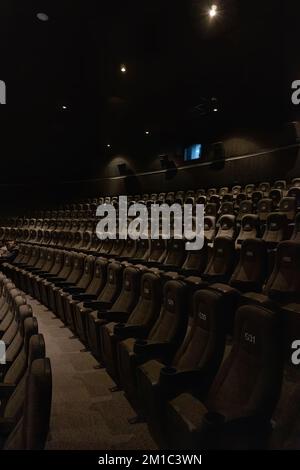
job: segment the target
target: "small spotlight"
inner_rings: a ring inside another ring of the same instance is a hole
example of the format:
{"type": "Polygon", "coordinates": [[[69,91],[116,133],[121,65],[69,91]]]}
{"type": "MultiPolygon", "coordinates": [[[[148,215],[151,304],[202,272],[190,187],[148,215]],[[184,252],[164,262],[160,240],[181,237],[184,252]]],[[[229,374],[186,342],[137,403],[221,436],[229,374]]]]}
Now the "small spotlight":
{"type": "Polygon", "coordinates": [[[111,145],[109,144],[106,145],[107,148],[111,148],[111,145]]]}
{"type": "Polygon", "coordinates": [[[124,64],[120,66],[122,67],[120,69],[122,73],[126,73],[127,71],[127,69],[125,65],[124,64]]]}
{"type": "Polygon", "coordinates": [[[211,18],[215,17],[217,14],[217,7],[216,5],[212,5],[209,11],[209,14],[211,18]]]}
{"type": "Polygon", "coordinates": [[[67,108],[67,106],[63,105],[62,108],[64,110],[68,109],[67,108]]]}
{"type": "Polygon", "coordinates": [[[213,110],[214,112],[218,112],[218,108],[214,108],[213,110]]]}
{"type": "Polygon", "coordinates": [[[38,14],[36,15],[39,20],[45,22],[49,20],[49,16],[45,13],[39,12],[40,13],[36,13],[38,14]]]}
{"type": "Polygon", "coordinates": [[[148,135],[151,133],[149,131],[145,131],[145,134],[148,135]]]}

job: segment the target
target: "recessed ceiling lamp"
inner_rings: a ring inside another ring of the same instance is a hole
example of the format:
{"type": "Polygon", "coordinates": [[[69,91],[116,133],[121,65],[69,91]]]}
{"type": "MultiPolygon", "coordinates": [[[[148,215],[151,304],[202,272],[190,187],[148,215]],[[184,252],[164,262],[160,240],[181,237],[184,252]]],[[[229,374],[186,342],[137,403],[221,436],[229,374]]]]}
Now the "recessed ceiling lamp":
{"type": "Polygon", "coordinates": [[[120,69],[122,73],[126,73],[127,71],[127,69],[125,65],[123,63],[120,68],[120,69]]]}
{"type": "Polygon", "coordinates": [[[146,132],[145,130],[145,134],[148,135],[151,133],[147,130],[146,132]]]}
{"type": "Polygon", "coordinates": [[[212,5],[209,11],[209,16],[212,18],[216,16],[217,14],[217,5],[212,5]]]}
{"type": "Polygon", "coordinates": [[[38,15],[36,15],[39,20],[44,22],[49,21],[49,17],[46,13],[40,12],[38,13],[36,14],[38,15]]]}

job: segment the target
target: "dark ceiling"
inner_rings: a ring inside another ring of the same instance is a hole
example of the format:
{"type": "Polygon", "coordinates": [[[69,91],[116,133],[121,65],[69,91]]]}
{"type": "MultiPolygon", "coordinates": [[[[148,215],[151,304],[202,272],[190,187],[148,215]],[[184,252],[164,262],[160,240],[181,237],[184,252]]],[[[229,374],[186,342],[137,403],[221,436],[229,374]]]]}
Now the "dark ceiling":
{"type": "Polygon", "coordinates": [[[12,171],[19,178],[42,174],[63,177],[70,173],[75,177],[83,175],[79,161],[94,162],[109,152],[127,152],[140,155],[146,147],[155,153],[162,145],[174,142],[184,143],[197,137],[213,141],[221,132],[233,130],[236,126],[255,127],[266,127],[295,118],[297,113],[290,104],[290,84],[297,72],[296,57],[291,51],[299,40],[297,15],[300,11],[299,2],[292,0],[215,0],[219,13],[213,21],[207,16],[211,2],[204,0],[56,0],[2,0],[0,4],[1,71],[0,78],[7,82],[7,105],[1,107],[2,149],[2,181],[11,179],[12,171]],[[39,11],[49,14],[49,22],[41,22],[35,16],[39,11]],[[127,74],[121,74],[120,64],[126,64],[127,74]],[[213,112],[214,104],[211,99],[216,97],[218,112],[213,112]],[[109,142],[111,149],[105,148],[109,142]]]}

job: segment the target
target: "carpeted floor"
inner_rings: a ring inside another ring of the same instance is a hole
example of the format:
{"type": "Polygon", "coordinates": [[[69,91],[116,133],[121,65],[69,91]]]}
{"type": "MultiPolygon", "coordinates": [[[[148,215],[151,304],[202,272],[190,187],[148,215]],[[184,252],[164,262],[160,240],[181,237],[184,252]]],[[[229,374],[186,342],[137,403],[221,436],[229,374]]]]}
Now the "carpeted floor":
{"type": "Polygon", "coordinates": [[[46,449],[95,449],[99,450],[112,449],[120,450],[127,449],[155,449],[156,447],[148,432],[146,424],[129,425],[127,418],[136,415],[121,391],[112,394],[109,389],[114,383],[104,369],[100,370],[93,369],[97,362],[89,352],[81,352],[83,345],[78,339],[71,339],[72,334],[68,328],[63,327],[63,323],[58,319],[53,317],[53,313],[33,299],[29,298],[29,302],[32,306],[34,313],[38,320],[40,333],[44,334],[46,345],[46,354],[51,360],[53,379],[52,413],[50,431],[46,449]]]}

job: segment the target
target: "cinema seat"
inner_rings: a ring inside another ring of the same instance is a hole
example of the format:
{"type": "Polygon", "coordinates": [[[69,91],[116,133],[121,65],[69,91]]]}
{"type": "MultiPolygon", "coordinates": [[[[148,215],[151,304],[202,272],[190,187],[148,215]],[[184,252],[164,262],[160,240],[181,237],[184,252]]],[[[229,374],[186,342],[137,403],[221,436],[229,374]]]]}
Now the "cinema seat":
{"type": "Polygon", "coordinates": [[[268,198],[269,193],[271,189],[271,187],[270,183],[267,182],[263,182],[259,184],[258,189],[260,191],[264,194],[263,195],[264,198],[268,198]]]}
{"type": "Polygon", "coordinates": [[[229,355],[221,366],[207,395],[201,388],[201,380],[197,389],[180,394],[167,403],[165,416],[167,444],[169,449],[193,450],[222,449],[247,449],[256,447],[260,428],[256,426],[262,418],[268,420],[271,416],[277,401],[280,391],[282,372],[282,355],[281,348],[277,346],[282,342],[280,324],[278,315],[262,307],[252,306],[243,306],[238,309],[236,316],[233,346],[229,355]]]}
{"type": "Polygon", "coordinates": [[[137,304],[128,318],[124,318],[124,322],[111,322],[103,326],[101,330],[102,338],[102,358],[108,372],[116,383],[120,383],[119,379],[117,349],[117,343],[128,338],[136,338],[143,339],[147,337],[151,329],[159,316],[162,298],[161,285],[161,281],[159,275],[150,272],[142,274],[141,283],[140,296],[137,304]]]}
{"type": "Polygon", "coordinates": [[[17,343],[21,344],[23,343],[24,329],[24,323],[27,318],[32,316],[32,307],[24,302],[27,301],[22,296],[18,295],[13,302],[13,308],[14,318],[7,330],[4,333],[1,339],[5,344],[7,348],[13,341],[17,340],[17,343]]]}
{"type": "Polygon", "coordinates": [[[10,289],[8,297],[8,308],[5,308],[5,312],[2,319],[0,323],[0,338],[2,338],[9,328],[18,319],[14,319],[17,317],[18,313],[19,306],[26,304],[26,299],[22,292],[17,289],[10,289]]]}
{"type": "Polygon", "coordinates": [[[274,305],[274,308],[279,305],[299,300],[300,286],[300,278],[298,274],[300,262],[300,243],[293,241],[284,241],[279,243],[277,248],[274,267],[272,272],[268,278],[263,289],[263,294],[248,293],[244,295],[245,300],[251,303],[255,303],[265,305],[274,305]]]}
{"type": "Polygon", "coordinates": [[[218,213],[220,217],[224,215],[235,215],[234,204],[233,202],[223,202],[221,205],[221,206],[218,213]]]}
{"type": "Polygon", "coordinates": [[[142,270],[137,267],[126,267],[123,272],[122,288],[120,294],[112,304],[112,305],[99,304],[96,306],[94,311],[90,312],[87,318],[87,328],[89,344],[91,350],[96,359],[101,359],[102,347],[102,327],[109,322],[126,322],[138,302],[142,270]]]}
{"type": "Polygon", "coordinates": [[[72,273],[73,263],[73,253],[65,251],[63,265],[57,276],[51,276],[49,279],[49,283],[45,284],[47,303],[48,301],[47,307],[54,312],[56,311],[55,296],[55,290],[59,290],[56,286],[56,282],[63,282],[67,280],[72,273]]]}
{"type": "Polygon", "coordinates": [[[288,191],[287,196],[295,198],[296,203],[296,207],[298,211],[300,208],[300,188],[299,186],[297,187],[291,187],[288,191]]]}
{"type": "Polygon", "coordinates": [[[83,264],[84,264],[83,269],[82,275],[74,286],[68,287],[63,288],[62,292],[60,292],[60,302],[56,305],[63,310],[58,313],[60,317],[64,319],[66,323],[73,332],[75,332],[75,325],[73,316],[72,312],[73,306],[76,302],[72,297],[85,292],[91,282],[93,274],[95,258],[92,256],[86,256],[84,259],[82,256],[83,264]]]}
{"type": "MultiPolygon", "coordinates": [[[[75,327],[75,333],[81,340],[85,344],[87,344],[86,325],[86,318],[87,312],[92,311],[85,306],[88,302],[97,301],[101,299],[102,292],[107,283],[107,273],[109,264],[107,260],[102,258],[98,258],[95,263],[95,268],[93,277],[92,281],[89,286],[85,293],[80,293],[72,298],[76,302],[72,306],[72,311],[73,319],[75,327]]],[[[118,266],[119,268],[119,264],[114,264],[113,267],[118,266]]]]}
{"type": "Polygon", "coordinates": [[[283,344],[284,360],[284,369],[280,397],[272,416],[271,422],[264,423],[268,432],[265,439],[262,442],[262,448],[267,448],[271,450],[294,450],[299,448],[299,424],[300,408],[299,403],[300,383],[299,364],[295,363],[294,355],[297,362],[299,356],[296,351],[292,346],[295,341],[299,341],[300,335],[300,304],[288,304],[282,309],[284,338],[283,344]]]}
{"type": "Polygon", "coordinates": [[[287,219],[285,214],[281,213],[272,213],[268,215],[266,223],[266,228],[262,238],[267,244],[269,249],[276,248],[277,244],[287,238],[287,219]]]}
{"type": "Polygon", "coordinates": [[[30,368],[33,361],[37,359],[45,357],[45,343],[44,338],[42,334],[32,334],[32,330],[28,328],[28,325],[26,325],[24,341],[24,347],[21,351],[9,369],[4,376],[3,380],[4,388],[10,386],[13,391],[15,388],[23,378],[30,368]]]}
{"type": "Polygon", "coordinates": [[[152,435],[160,446],[166,446],[165,438],[164,419],[166,401],[180,394],[181,390],[194,390],[200,382],[202,390],[207,392],[221,363],[225,348],[226,333],[228,332],[226,301],[215,293],[208,290],[201,290],[194,293],[193,306],[193,312],[189,322],[188,334],[175,355],[171,363],[167,365],[163,362],[154,359],[147,362],[137,368],[137,385],[142,409],[152,435]]]}
{"type": "Polygon", "coordinates": [[[26,318],[24,322],[23,326],[21,325],[22,330],[20,330],[20,334],[16,335],[11,344],[7,347],[6,352],[6,363],[0,365],[1,376],[3,377],[18,358],[19,353],[24,358],[27,354],[28,343],[31,337],[32,336],[38,334],[38,323],[36,318],[31,316],[26,318]]]}
{"type": "Polygon", "coordinates": [[[252,291],[257,292],[261,292],[264,283],[268,272],[268,256],[266,243],[260,239],[255,238],[251,239],[247,239],[243,240],[241,247],[239,261],[229,281],[230,286],[235,288],[242,292],[247,292],[252,291]]]}
{"type": "Polygon", "coordinates": [[[64,293],[69,294],[70,292],[70,288],[74,288],[78,285],[83,273],[84,265],[84,255],[79,253],[79,254],[72,253],[72,269],[68,277],[64,280],[58,280],[58,279],[54,281],[55,285],[52,290],[52,294],[54,298],[54,307],[52,311],[59,316],[64,323],[69,322],[65,315],[63,300],[64,293]]]}
{"type": "Polygon", "coordinates": [[[212,243],[214,241],[216,233],[216,217],[206,215],[204,218],[204,235],[208,243],[212,243]]]}
{"type": "Polygon", "coordinates": [[[205,207],[205,216],[215,217],[216,218],[218,213],[218,209],[217,205],[212,203],[207,203],[205,207]]]}
{"type": "Polygon", "coordinates": [[[249,214],[242,217],[241,226],[240,231],[236,239],[236,248],[239,249],[244,240],[258,238],[259,234],[259,220],[257,215],[249,214]]]}
{"type": "Polygon", "coordinates": [[[224,237],[229,238],[233,240],[235,240],[236,236],[236,219],[234,215],[224,215],[222,216],[221,216],[218,223],[219,227],[219,228],[216,235],[216,239],[220,237],[224,237]]]}
{"type": "Polygon", "coordinates": [[[120,381],[126,395],[133,404],[138,405],[137,396],[136,367],[151,359],[157,359],[167,363],[171,361],[184,338],[186,331],[188,321],[188,317],[185,305],[185,300],[186,286],[180,281],[170,281],[164,284],[163,295],[163,303],[159,317],[150,332],[147,338],[136,340],[133,338],[128,338],[122,341],[118,345],[118,352],[120,381]]]}
{"type": "MultiPolygon", "coordinates": [[[[48,358],[33,360],[25,386],[21,388],[25,395],[23,400],[24,404],[21,416],[17,423],[9,419],[4,417],[0,425],[0,437],[1,447],[5,450],[40,450],[44,449],[49,428],[52,394],[52,377],[50,361],[48,358]]],[[[19,384],[10,400],[12,409],[16,409],[14,402],[17,401],[16,395],[21,384],[19,384]]]]}
{"type": "Polygon", "coordinates": [[[295,217],[295,222],[294,229],[292,234],[291,239],[292,240],[300,242],[300,214],[297,214],[296,219],[295,217]]]}
{"type": "Polygon", "coordinates": [[[280,212],[285,214],[288,221],[290,222],[294,220],[295,219],[296,211],[296,199],[293,197],[285,197],[283,198],[282,198],[279,204],[279,210],[280,212]]]}
{"type": "Polygon", "coordinates": [[[279,204],[283,196],[284,195],[282,190],[280,189],[272,189],[269,194],[269,197],[272,201],[273,206],[273,210],[274,210],[278,209],[279,204]]]}
{"type": "Polygon", "coordinates": [[[280,191],[285,192],[287,187],[287,184],[285,180],[278,180],[274,182],[273,187],[275,189],[282,190],[280,191]]]}
{"type": "Polygon", "coordinates": [[[273,204],[272,199],[265,198],[260,200],[257,206],[257,214],[262,224],[266,223],[268,217],[271,212],[272,212],[273,208],[273,204]]]}
{"type": "Polygon", "coordinates": [[[239,206],[237,216],[236,218],[237,222],[240,222],[241,220],[245,215],[252,214],[253,210],[253,205],[251,200],[245,200],[241,202],[239,206]]]}

